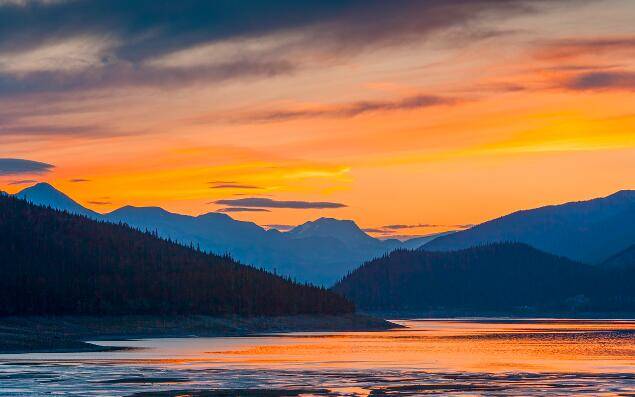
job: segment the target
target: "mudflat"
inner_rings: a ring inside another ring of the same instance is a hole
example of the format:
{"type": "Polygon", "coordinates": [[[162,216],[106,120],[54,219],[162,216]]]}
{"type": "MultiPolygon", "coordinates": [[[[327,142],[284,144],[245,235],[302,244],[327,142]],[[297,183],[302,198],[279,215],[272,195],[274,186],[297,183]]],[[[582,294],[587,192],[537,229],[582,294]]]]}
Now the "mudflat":
{"type": "Polygon", "coordinates": [[[359,314],[347,314],[345,315],[312,315],[269,317],[216,317],[200,315],[156,316],[48,316],[6,317],[0,318],[0,353],[55,352],[79,352],[112,350],[113,348],[86,343],[85,340],[106,340],[196,336],[201,337],[226,336],[245,336],[263,333],[284,332],[298,332],[361,331],[384,330],[400,326],[378,318],[359,314]]]}

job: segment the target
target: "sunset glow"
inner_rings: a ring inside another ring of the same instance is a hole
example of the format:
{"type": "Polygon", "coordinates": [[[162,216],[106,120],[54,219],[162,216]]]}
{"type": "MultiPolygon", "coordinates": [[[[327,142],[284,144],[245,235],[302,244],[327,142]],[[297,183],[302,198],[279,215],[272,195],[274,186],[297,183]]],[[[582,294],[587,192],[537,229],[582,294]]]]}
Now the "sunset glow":
{"type": "MultiPolygon", "coordinates": [[[[324,11],[322,18],[280,27],[268,22],[250,30],[213,35],[194,42],[176,35],[168,48],[147,47],[145,54],[130,43],[145,32],[122,29],[105,32],[100,26],[63,29],[53,38],[16,45],[20,31],[0,42],[0,158],[27,159],[55,166],[44,170],[0,171],[0,189],[13,193],[37,181],[47,181],[91,209],[104,213],[125,205],[154,206],[189,215],[228,209],[217,201],[253,198],[309,203],[302,208],[255,207],[229,213],[232,217],[262,224],[294,225],[323,216],[352,219],[375,236],[420,235],[461,228],[523,208],[592,198],[635,186],[635,1],[609,0],[597,2],[516,2],[500,7],[457,2],[456,10],[437,4],[428,9],[391,10],[402,31],[389,23],[381,33],[358,26],[352,10],[324,11]],[[438,17],[433,28],[425,23],[428,14],[438,17]],[[310,203],[331,203],[336,205],[313,209],[310,203]]],[[[1,17],[25,7],[46,7],[0,1],[1,17]]],[[[371,18],[377,7],[369,6],[360,18],[371,18]]]]}

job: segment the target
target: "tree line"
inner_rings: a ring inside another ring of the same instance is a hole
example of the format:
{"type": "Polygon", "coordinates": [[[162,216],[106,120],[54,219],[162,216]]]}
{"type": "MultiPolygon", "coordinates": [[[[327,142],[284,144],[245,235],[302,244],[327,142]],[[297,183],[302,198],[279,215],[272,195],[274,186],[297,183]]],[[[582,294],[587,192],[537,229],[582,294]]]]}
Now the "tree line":
{"type": "Polygon", "coordinates": [[[123,224],[106,223],[48,208],[36,206],[3,193],[0,197],[0,315],[166,314],[249,315],[340,314],[354,312],[354,306],[350,301],[326,289],[306,284],[300,284],[256,268],[238,263],[229,256],[219,256],[203,252],[192,246],[187,247],[159,237],[155,233],[138,231],[123,224]]]}

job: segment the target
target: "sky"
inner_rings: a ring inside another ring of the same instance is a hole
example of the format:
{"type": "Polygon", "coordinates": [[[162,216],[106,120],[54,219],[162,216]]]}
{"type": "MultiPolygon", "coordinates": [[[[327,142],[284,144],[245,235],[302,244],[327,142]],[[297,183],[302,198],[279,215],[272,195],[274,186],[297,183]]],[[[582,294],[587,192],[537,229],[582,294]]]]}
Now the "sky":
{"type": "Polygon", "coordinates": [[[0,189],[13,193],[38,182],[49,182],[89,208],[105,213],[124,205],[153,206],[192,215],[221,210],[234,218],[283,228],[323,216],[354,220],[376,237],[421,235],[462,228],[521,209],[604,196],[635,185],[635,0],[570,1],[544,0],[372,1],[238,1],[0,0],[0,189]]]}

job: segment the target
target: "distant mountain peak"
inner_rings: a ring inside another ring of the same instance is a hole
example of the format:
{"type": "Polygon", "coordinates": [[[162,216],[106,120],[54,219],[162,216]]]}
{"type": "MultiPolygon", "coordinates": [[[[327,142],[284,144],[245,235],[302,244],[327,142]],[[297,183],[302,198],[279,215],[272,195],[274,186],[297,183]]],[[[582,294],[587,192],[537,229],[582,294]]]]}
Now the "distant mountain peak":
{"type": "Polygon", "coordinates": [[[160,207],[156,206],[147,206],[141,207],[129,205],[126,205],[115,210],[110,214],[117,213],[140,212],[147,214],[155,214],[157,215],[168,214],[169,212],[160,207]]]}
{"type": "Polygon", "coordinates": [[[202,219],[208,218],[207,219],[231,220],[235,220],[232,217],[227,214],[220,212],[207,212],[196,217],[202,219]]]}
{"type": "Polygon", "coordinates": [[[63,211],[67,211],[70,213],[83,215],[95,218],[101,215],[84,207],[56,188],[48,183],[42,182],[26,188],[14,195],[35,205],[46,206],[63,211]]]}
{"type": "Polygon", "coordinates": [[[366,243],[374,240],[373,238],[360,229],[358,225],[353,220],[341,220],[333,218],[322,217],[313,221],[309,221],[297,226],[285,234],[299,238],[304,237],[333,237],[338,239],[347,244],[355,244],[366,243]]]}
{"type": "Polygon", "coordinates": [[[55,194],[60,196],[69,197],[63,193],[50,184],[45,182],[41,182],[26,188],[25,188],[15,195],[17,196],[29,194],[55,194]]]}

